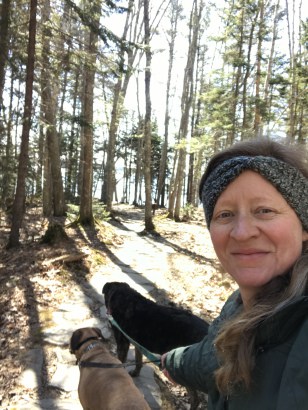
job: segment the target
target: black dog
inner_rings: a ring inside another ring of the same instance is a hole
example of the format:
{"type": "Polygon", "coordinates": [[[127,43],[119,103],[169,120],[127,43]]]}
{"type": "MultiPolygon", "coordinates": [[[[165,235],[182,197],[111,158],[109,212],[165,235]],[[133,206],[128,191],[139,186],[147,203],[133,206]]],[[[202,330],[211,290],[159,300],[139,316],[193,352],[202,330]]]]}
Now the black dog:
{"type": "MultiPolygon", "coordinates": [[[[104,294],[107,311],[115,320],[119,325],[131,338],[150,351],[154,353],[162,354],[177,347],[190,345],[201,341],[207,335],[209,324],[205,321],[186,310],[174,307],[160,305],[146,298],[130,287],[127,283],[119,282],[109,282],[104,285],[102,292],[104,294]]],[[[117,346],[117,356],[123,363],[126,359],[129,348],[130,342],[116,327],[112,326],[117,346]]],[[[135,349],[136,361],[136,367],[130,374],[133,376],[138,376],[142,367],[142,355],[138,349],[135,349]]],[[[192,403],[190,408],[196,408],[196,405],[192,403]]]]}

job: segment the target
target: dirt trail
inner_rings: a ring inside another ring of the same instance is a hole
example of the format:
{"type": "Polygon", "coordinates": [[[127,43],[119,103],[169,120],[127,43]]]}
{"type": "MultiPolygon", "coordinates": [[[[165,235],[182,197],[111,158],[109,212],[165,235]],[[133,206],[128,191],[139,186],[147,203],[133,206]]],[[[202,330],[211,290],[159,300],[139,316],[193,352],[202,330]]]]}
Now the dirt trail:
{"type": "MultiPolygon", "coordinates": [[[[132,206],[116,206],[116,218],[95,231],[71,228],[66,229],[72,241],[52,247],[44,246],[37,242],[32,242],[27,246],[13,252],[3,250],[0,262],[0,285],[2,291],[0,297],[1,318],[0,327],[1,336],[0,375],[0,407],[4,409],[35,409],[33,403],[37,402],[40,409],[76,410],[76,390],[67,391],[53,383],[59,370],[59,363],[63,364],[62,373],[71,366],[72,359],[67,351],[67,343],[70,331],[78,326],[78,320],[94,325],[104,317],[101,289],[104,283],[110,280],[125,280],[141,292],[161,303],[167,304],[171,302],[190,309],[196,314],[210,320],[216,317],[223,303],[235,286],[222,271],[213,251],[201,212],[189,223],[176,223],[166,218],[164,211],[158,211],[154,221],[159,235],[139,235],[143,228],[143,211],[132,206]],[[33,366],[33,359],[39,368],[31,384],[20,381],[29,367],[29,359],[33,366]],[[61,311],[61,324],[46,340],[46,335],[56,323],[55,317],[61,311]],[[87,308],[79,306],[77,318],[70,306],[78,306],[81,297],[87,308]],[[63,327],[63,316],[67,321],[63,327]],[[55,339],[60,340],[58,347],[55,339]]],[[[165,384],[165,380],[158,380],[159,384],[168,395],[169,401],[163,400],[162,409],[183,409],[188,408],[184,390],[165,384]]]]}

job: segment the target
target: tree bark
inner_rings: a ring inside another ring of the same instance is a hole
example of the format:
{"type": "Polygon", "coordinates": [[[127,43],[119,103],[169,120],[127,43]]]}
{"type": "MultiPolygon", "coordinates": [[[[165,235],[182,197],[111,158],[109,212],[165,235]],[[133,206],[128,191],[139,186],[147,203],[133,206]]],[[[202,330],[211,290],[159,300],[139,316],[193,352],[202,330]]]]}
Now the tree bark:
{"type": "Polygon", "coordinates": [[[200,27],[200,23],[203,7],[203,2],[202,0],[198,6],[198,1],[194,0],[191,13],[190,22],[190,31],[189,46],[183,84],[183,88],[181,102],[181,119],[178,139],[180,144],[178,158],[177,168],[175,178],[173,191],[170,196],[175,197],[175,206],[172,210],[169,203],[169,214],[173,215],[174,219],[179,222],[180,218],[180,213],[182,198],[182,192],[185,169],[186,155],[186,141],[188,130],[189,115],[192,104],[193,87],[194,67],[196,57],[197,49],[198,34],[200,27]]]}
{"type": "Polygon", "coordinates": [[[177,34],[177,28],[178,20],[180,12],[179,1],[175,0],[172,4],[170,27],[169,55],[168,72],[166,90],[165,106],[164,129],[164,139],[160,163],[157,192],[157,196],[156,200],[158,205],[164,206],[164,202],[162,196],[163,192],[163,188],[166,182],[167,158],[168,147],[169,131],[169,127],[170,115],[169,110],[170,90],[172,74],[174,59],[174,53],[175,41],[177,34]]]}
{"type": "Polygon", "coordinates": [[[261,69],[262,49],[262,45],[264,34],[264,0],[259,0],[259,7],[260,13],[259,26],[258,37],[256,65],[257,65],[256,76],[255,101],[256,100],[255,106],[255,110],[254,129],[255,137],[261,137],[260,133],[262,128],[261,123],[261,96],[260,92],[261,86],[261,69]]]}
{"type": "Polygon", "coordinates": [[[26,73],[26,84],[24,108],[20,153],[18,171],[16,192],[12,212],[12,224],[7,248],[16,247],[20,244],[20,229],[23,221],[26,191],[26,179],[27,175],[29,158],[29,137],[31,125],[32,111],[32,101],[34,72],[35,54],[36,36],[36,28],[37,0],[30,0],[30,7],[29,36],[27,55],[28,55],[26,73]]]}
{"type": "Polygon", "coordinates": [[[56,117],[59,89],[56,83],[57,70],[55,66],[51,69],[50,59],[51,53],[50,46],[51,34],[48,26],[50,18],[50,0],[45,0],[42,12],[43,33],[42,46],[42,66],[41,87],[43,120],[46,130],[46,144],[45,155],[50,158],[46,162],[47,168],[44,170],[46,186],[43,191],[44,196],[43,201],[44,206],[43,209],[45,216],[51,216],[51,212],[55,216],[63,216],[65,213],[65,207],[62,176],[61,169],[59,135],[56,128],[57,116],[56,117]],[[47,189],[52,191],[47,193],[47,189]]]}
{"type": "Polygon", "coordinates": [[[149,0],[144,0],[144,18],[145,48],[146,63],[145,74],[145,101],[146,105],[145,114],[144,141],[144,168],[145,190],[145,231],[153,231],[155,228],[152,218],[152,197],[151,193],[152,189],[151,182],[151,136],[152,132],[151,115],[151,97],[150,93],[151,77],[151,65],[152,53],[150,47],[150,37],[149,14],[149,0]]]}
{"type": "MultiPolygon", "coordinates": [[[[0,118],[1,118],[3,103],[3,93],[5,81],[5,70],[7,58],[8,50],[8,36],[9,20],[10,6],[11,0],[2,0],[1,16],[0,23],[0,81],[0,118]]],[[[1,122],[0,124],[0,132],[1,130],[1,122]]]]}
{"type": "MultiPolygon", "coordinates": [[[[123,78],[123,72],[120,72],[118,79],[114,87],[113,96],[113,100],[111,118],[109,129],[109,135],[107,152],[106,171],[106,175],[104,179],[104,191],[102,196],[106,206],[106,210],[110,212],[112,209],[112,204],[115,187],[115,151],[117,132],[125,96],[132,68],[133,61],[129,58],[132,57],[132,51],[129,51],[129,56],[128,67],[124,81],[123,78]]],[[[129,21],[133,5],[133,0],[130,0],[129,3],[127,17],[122,37],[122,41],[126,40],[127,34],[129,27],[129,21]]],[[[124,60],[125,51],[122,49],[119,56],[120,61],[124,60]]]]}
{"type": "MultiPolygon", "coordinates": [[[[94,225],[94,220],[92,206],[93,165],[93,111],[94,89],[94,84],[96,69],[97,42],[98,36],[91,30],[89,34],[88,47],[87,51],[89,55],[88,63],[85,67],[85,82],[84,105],[84,124],[83,128],[84,134],[83,156],[81,161],[83,169],[82,174],[82,180],[80,204],[80,213],[79,222],[84,225],[94,225]]],[[[91,5],[93,12],[96,17],[96,24],[99,25],[99,17],[101,13],[101,8],[100,1],[91,2],[91,5]]]]}
{"type": "MultiPolygon", "coordinates": [[[[277,0],[276,4],[275,5],[275,10],[273,20],[272,38],[271,47],[270,53],[268,61],[267,70],[264,88],[264,103],[266,111],[267,117],[267,124],[269,124],[270,106],[270,81],[272,76],[272,72],[274,57],[275,46],[277,37],[277,28],[278,18],[279,6],[280,0],[277,0]]],[[[263,132],[263,128],[262,131],[262,135],[264,135],[263,132]]]]}

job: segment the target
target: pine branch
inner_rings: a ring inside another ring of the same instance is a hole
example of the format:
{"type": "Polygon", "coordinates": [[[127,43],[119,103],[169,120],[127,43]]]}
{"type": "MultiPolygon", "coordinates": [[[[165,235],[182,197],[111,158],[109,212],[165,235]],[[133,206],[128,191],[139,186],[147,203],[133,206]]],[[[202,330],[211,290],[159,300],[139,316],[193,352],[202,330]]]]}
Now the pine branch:
{"type": "MultiPolygon", "coordinates": [[[[130,46],[136,47],[135,43],[125,41],[116,35],[110,30],[104,26],[99,26],[94,22],[93,22],[92,18],[71,0],[65,0],[66,2],[78,15],[83,24],[87,27],[94,33],[99,36],[107,47],[110,47],[109,41],[111,41],[127,52],[130,46]]],[[[114,3],[110,0],[108,0],[107,3],[110,7],[116,7],[114,3]]],[[[123,8],[117,8],[120,12],[124,12],[126,10],[123,8]]]]}

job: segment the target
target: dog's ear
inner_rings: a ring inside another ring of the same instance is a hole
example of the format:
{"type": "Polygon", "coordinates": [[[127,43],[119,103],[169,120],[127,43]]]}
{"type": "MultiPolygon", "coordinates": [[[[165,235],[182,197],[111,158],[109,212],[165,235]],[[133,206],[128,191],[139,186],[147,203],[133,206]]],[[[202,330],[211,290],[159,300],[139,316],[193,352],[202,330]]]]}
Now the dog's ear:
{"type": "Polygon", "coordinates": [[[102,292],[104,295],[109,292],[111,286],[111,282],[107,282],[103,287],[102,290],[102,292]]]}
{"type": "Polygon", "coordinates": [[[70,342],[70,352],[73,353],[77,350],[78,346],[80,343],[82,336],[82,332],[79,328],[78,330],[74,331],[71,337],[70,342]]]}

